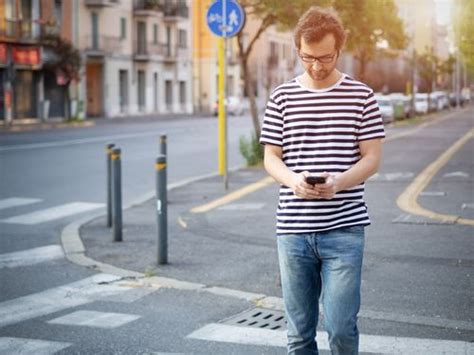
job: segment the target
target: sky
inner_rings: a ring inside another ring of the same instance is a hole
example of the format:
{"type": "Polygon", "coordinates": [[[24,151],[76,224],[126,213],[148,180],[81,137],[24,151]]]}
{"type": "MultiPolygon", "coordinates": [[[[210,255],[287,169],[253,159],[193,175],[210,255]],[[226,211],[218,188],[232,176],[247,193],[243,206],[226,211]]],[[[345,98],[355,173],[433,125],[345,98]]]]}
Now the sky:
{"type": "Polygon", "coordinates": [[[445,25],[450,23],[451,21],[451,13],[452,1],[454,0],[435,0],[436,12],[436,20],[438,24],[445,25]]]}

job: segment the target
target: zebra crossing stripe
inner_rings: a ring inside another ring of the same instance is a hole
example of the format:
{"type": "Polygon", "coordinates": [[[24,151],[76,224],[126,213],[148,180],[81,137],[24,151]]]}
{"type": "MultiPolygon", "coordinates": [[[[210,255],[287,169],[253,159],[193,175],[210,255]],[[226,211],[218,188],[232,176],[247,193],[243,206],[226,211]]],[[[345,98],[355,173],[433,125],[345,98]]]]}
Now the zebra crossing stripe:
{"type": "Polygon", "coordinates": [[[11,354],[34,355],[50,355],[55,353],[72,345],[71,343],[59,342],[48,341],[36,339],[17,338],[9,337],[0,337],[0,354],[11,354]]]}
{"type": "MultiPolygon", "coordinates": [[[[402,354],[470,354],[474,353],[474,344],[460,341],[400,337],[371,335],[360,334],[359,347],[359,352],[379,353],[402,354]]],[[[211,341],[267,346],[282,347],[286,347],[287,342],[286,331],[280,330],[274,330],[246,327],[212,323],[201,328],[188,335],[187,338],[211,341]]],[[[319,350],[330,350],[328,342],[328,337],[327,333],[318,331],[316,337],[319,350]]]]}
{"type": "Polygon", "coordinates": [[[5,209],[27,205],[37,203],[42,201],[41,199],[21,198],[13,197],[15,198],[9,198],[0,200],[0,210],[5,209]]]}
{"type": "Polygon", "coordinates": [[[77,311],[49,321],[47,323],[54,324],[95,327],[109,329],[119,327],[136,320],[141,317],[137,315],[107,312],[89,311],[83,310],[81,311],[77,311]]]}
{"type": "Polygon", "coordinates": [[[32,225],[50,221],[62,218],[80,213],[89,211],[100,208],[104,206],[104,204],[96,203],[74,202],[38,211],[1,220],[0,222],[7,223],[15,224],[32,225]]]}
{"type": "Polygon", "coordinates": [[[59,259],[64,257],[64,253],[62,247],[58,245],[48,245],[50,246],[45,246],[26,250],[3,254],[0,254],[0,269],[5,268],[10,268],[22,266],[28,266],[52,260],[59,259]]]}
{"type": "Polygon", "coordinates": [[[121,277],[107,274],[98,274],[70,284],[63,285],[58,287],[22,297],[6,301],[0,303],[0,328],[5,326],[52,313],[76,306],[87,304],[96,300],[107,299],[132,289],[133,287],[118,283],[121,277]]]}

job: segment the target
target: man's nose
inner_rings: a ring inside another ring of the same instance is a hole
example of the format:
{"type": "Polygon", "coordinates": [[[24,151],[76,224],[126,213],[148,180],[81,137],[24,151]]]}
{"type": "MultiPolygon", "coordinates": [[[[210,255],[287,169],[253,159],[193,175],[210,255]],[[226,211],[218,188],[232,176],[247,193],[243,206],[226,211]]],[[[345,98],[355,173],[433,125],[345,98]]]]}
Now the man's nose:
{"type": "Polygon", "coordinates": [[[315,62],[311,64],[311,65],[313,69],[318,69],[320,66],[321,68],[321,64],[317,59],[315,62]]]}

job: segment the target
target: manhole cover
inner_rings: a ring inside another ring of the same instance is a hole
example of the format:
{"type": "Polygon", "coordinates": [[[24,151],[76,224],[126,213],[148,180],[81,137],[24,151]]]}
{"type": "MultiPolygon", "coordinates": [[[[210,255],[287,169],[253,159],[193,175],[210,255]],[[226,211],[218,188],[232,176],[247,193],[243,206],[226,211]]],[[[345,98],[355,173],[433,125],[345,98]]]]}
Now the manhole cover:
{"type": "Polygon", "coordinates": [[[284,312],[280,311],[261,308],[254,308],[222,321],[219,323],[230,325],[274,330],[282,330],[286,329],[286,322],[284,316],[284,312]]]}

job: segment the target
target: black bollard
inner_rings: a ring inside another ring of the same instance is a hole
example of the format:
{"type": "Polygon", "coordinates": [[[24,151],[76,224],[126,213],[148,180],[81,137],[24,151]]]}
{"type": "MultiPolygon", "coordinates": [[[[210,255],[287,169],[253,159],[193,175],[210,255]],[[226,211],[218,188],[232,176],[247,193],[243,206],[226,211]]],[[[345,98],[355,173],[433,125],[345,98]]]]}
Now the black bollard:
{"type": "Polygon", "coordinates": [[[168,232],[167,219],[167,178],[166,167],[167,169],[166,158],[163,154],[157,158],[155,167],[157,172],[156,177],[157,218],[158,230],[158,237],[157,260],[158,264],[167,264],[167,236],[168,232]]]}
{"type": "Polygon", "coordinates": [[[106,171],[107,180],[107,227],[112,227],[112,179],[111,162],[111,158],[113,147],[116,145],[112,143],[108,144],[107,144],[106,148],[107,156],[107,173],[106,171]]]}
{"type": "Polygon", "coordinates": [[[112,168],[113,176],[112,183],[113,195],[112,199],[113,211],[113,231],[114,241],[122,241],[122,207],[121,184],[121,149],[114,149],[111,157],[112,161],[112,168]]]}

